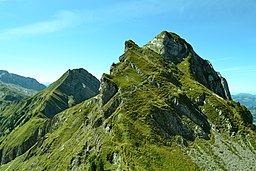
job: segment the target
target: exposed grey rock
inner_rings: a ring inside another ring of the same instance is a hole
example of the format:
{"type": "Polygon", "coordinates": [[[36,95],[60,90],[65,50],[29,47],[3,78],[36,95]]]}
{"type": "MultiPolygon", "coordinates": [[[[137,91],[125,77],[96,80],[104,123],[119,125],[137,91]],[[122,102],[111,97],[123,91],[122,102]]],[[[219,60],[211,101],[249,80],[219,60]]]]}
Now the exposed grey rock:
{"type": "Polygon", "coordinates": [[[179,135],[189,140],[194,140],[194,134],[193,130],[189,128],[186,124],[183,124],[181,119],[178,117],[177,117],[175,113],[169,110],[164,111],[160,109],[156,108],[155,110],[156,110],[155,114],[153,115],[153,119],[156,125],[160,130],[160,135],[166,139],[168,139],[172,136],[179,135]]]}
{"type": "Polygon", "coordinates": [[[116,110],[120,103],[120,100],[118,99],[114,99],[105,110],[104,108],[103,111],[102,118],[105,120],[107,118],[116,110]]]}
{"type": "Polygon", "coordinates": [[[100,90],[100,103],[102,106],[106,104],[111,97],[113,97],[118,90],[118,88],[116,84],[112,81],[109,79],[108,79],[106,75],[103,75],[101,79],[100,90]]]}
{"type": "Polygon", "coordinates": [[[232,171],[241,170],[251,171],[255,169],[256,155],[256,151],[246,139],[242,140],[243,139],[241,136],[240,140],[228,139],[221,134],[213,130],[212,133],[214,136],[215,143],[213,144],[207,143],[203,145],[199,143],[193,148],[189,150],[188,155],[191,156],[192,160],[198,164],[204,170],[228,170],[232,171]]]}
{"type": "Polygon", "coordinates": [[[176,64],[182,62],[184,58],[186,58],[189,54],[189,53],[192,49],[192,47],[177,35],[175,33],[171,33],[164,31],[161,33],[148,43],[148,44],[144,46],[153,50],[159,54],[163,55],[165,58],[166,59],[176,64]]]}
{"type": "Polygon", "coordinates": [[[194,54],[191,58],[190,60],[191,64],[190,68],[192,75],[193,73],[193,78],[220,96],[225,99],[231,99],[231,97],[230,93],[226,79],[221,76],[218,72],[216,72],[209,61],[203,59],[196,54],[194,54]]]}
{"type": "Polygon", "coordinates": [[[209,61],[203,59],[196,54],[193,49],[191,45],[174,33],[171,33],[164,31],[143,47],[148,48],[163,56],[167,60],[174,63],[174,64],[178,64],[184,61],[184,59],[188,59],[190,63],[190,71],[192,75],[193,79],[199,82],[220,96],[225,99],[231,99],[231,97],[228,86],[227,81],[218,73],[214,69],[209,61]]]}
{"type": "Polygon", "coordinates": [[[73,96],[73,100],[75,101],[76,105],[84,100],[94,96],[98,94],[99,90],[100,81],[94,76],[84,69],[80,68],[80,69],[69,70],[63,75],[67,75],[65,79],[62,83],[58,88],[61,92],[69,96],[73,96]]]}
{"type": "MultiPolygon", "coordinates": [[[[201,136],[210,132],[211,127],[204,114],[199,110],[190,104],[192,104],[193,103],[189,102],[189,99],[184,99],[187,97],[183,97],[183,101],[181,102],[176,102],[176,104],[174,104],[174,108],[181,114],[187,117],[196,124],[197,129],[197,133],[201,134],[199,135],[201,136]],[[199,128],[200,126],[200,130],[199,128]],[[189,105],[191,106],[188,106],[189,105]]],[[[207,136],[203,136],[208,138],[205,139],[210,139],[207,136]]]]}
{"type": "Polygon", "coordinates": [[[49,88],[50,89],[54,89],[62,93],[64,95],[60,95],[55,91],[53,92],[54,96],[51,97],[53,102],[54,101],[57,103],[46,103],[46,106],[43,112],[47,117],[51,117],[55,115],[57,113],[72,106],[80,103],[85,100],[97,95],[99,91],[99,89],[100,83],[98,79],[92,75],[87,71],[81,68],[79,69],[69,70],[57,81],[52,84],[49,88]]]}

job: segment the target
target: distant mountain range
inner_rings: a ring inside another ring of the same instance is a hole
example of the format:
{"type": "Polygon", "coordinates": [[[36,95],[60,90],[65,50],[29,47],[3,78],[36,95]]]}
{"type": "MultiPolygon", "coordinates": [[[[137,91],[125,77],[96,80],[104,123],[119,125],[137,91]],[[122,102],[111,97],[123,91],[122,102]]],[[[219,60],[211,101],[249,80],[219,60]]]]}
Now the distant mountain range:
{"type": "Polygon", "coordinates": [[[244,105],[248,108],[252,108],[252,107],[256,106],[256,95],[245,93],[239,93],[241,94],[232,95],[233,100],[239,102],[244,105]]]}
{"type": "Polygon", "coordinates": [[[239,93],[241,94],[232,95],[233,100],[238,102],[241,103],[241,104],[246,106],[251,112],[253,115],[255,125],[256,123],[256,95],[245,93],[239,93]]]}
{"type": "Polygon", "coordinates": [[[0,70],[0,82],[11,84],[19,85],[20,86],[24,88],[34,90],[36,91],[40,91],[46,88],[46,86],[42,84],[39,83],[36,79],[28,77],[24,77],[16,74],[9,73],[9,72],[4,70],[0,70]]]}

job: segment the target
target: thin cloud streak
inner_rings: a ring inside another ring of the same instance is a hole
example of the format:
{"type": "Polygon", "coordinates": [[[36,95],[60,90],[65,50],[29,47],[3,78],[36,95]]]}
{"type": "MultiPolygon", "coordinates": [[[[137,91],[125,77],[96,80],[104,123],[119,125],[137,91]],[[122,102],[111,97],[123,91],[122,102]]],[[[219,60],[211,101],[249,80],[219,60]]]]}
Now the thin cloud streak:
{"type": "Polygon", "coordinates": [[[256,72],[256,66],[250,66],[248,67],[235,67],[223,69],[220,69],[220,72],[256,72]]]}
{"type": "Polygon", "coordinates": [[[0,31],[0,39],[7,39],[20,37],[29,36],[35,36],[44,34],[57,32],[68,28],[76,26],[83,22],[83,18],[80,14],[79,12],[69,11],[62,11],[53,16],[53,19],[46,21],[39,22],[14,28],[12,28],[2,31],[0,31]]]}
{"type": "MultiPolygon", "coordinates": [[[[183,7],[184,8],[185,4],[182,5],[183,0],[173,2],[174,6],[166,6],[164,2],[159,4],[159,1],[153,0],[148,1],[144,0],[139,2],[137,1],[125,2],[119,3],[114,6],[105,7],[100,9],[92,10],[85,9],[81,11],[62,11],[53,16],[50,20],[36,22],[31,24],[20,26],[14,28],[10,28],[5,30],[0,30],[0,40],[9,40],[15,38],[37,36],[53,33],[77,26],[86,22],[92,22],[91,25],[93,25],[95,29],[99,25],[113,23],[122,21],[126,21],[131,18],[142,16],[162,13],[174,11],[179,13],[178,11],[182,12],[183,7]],[[148,5],[145,7],[146,1],[148,5]],[[157,5],[160,8],[156,8],[157,5]]],[[[4,1],[8,0],[0,0],[0,2],[4,1]]]]}

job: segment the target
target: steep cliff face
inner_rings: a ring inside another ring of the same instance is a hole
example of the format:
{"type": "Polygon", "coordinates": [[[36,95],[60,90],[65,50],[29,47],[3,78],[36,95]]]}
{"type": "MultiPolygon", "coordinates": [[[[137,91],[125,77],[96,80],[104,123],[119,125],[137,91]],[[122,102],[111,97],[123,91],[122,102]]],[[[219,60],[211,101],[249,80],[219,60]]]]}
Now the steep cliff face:
{"type": "Polygon", "coordinates": [[[182,70],[192,76],[191,77],[205,86],[211,90],[225,99],[231,99],[231,97],[228,86],[227,81],[218,73],[214,70],[210,62],[199,57],[194,51],[191,45],[174,33],[171,33],[164,31],[157,36],[147,44],[143,47],[148,48],[153,50],[159,54],[163,55],[165,59],[176,64],[185,65],[189,65],[187,71],[182,70]]]}
{"type": "MultiPolygon", "coordinates": [[[[110,74],[103,74],[100,85],[100,90],[98,95],[54,115],[47,124],[51,125],[47,134],[39,137],[34,145],[19,157],[1,166],[0,170],[10,169],[15,170],[29,170],[33,169],[40,170],[170,170],[253,170],[256,159],[255,127],[252,123],[252,116],[246,108],[214,92],[211,88],[197,80],[193,75],[190,65],[194,65],[186,53],[179,52],[181,56],[175,61],[168,59],[161,53],[146,47],[140,47],[132,41],[126,41],[125,46],[125,53],[119,58],[120,62],[111,66],[110,74]]],[[[220,84],[220,80],[216,80],[216,84],[220,84]]],[[[0,155],[4,152],[0,150],[0,155]]],[[[197,57],[201,61],[205,61],[197,57]]]]}
{"type": "Polygon", "coordinates": [[[14,159],[25,152],[36,143],[39,138],[48,132],[52,124],[51,119],[58,113],[81,102],[98,94],[99,88],[99,80],[83,69],[68,70],[63,76],[49,87],[41,92],[34,96],[12,104],[11,105],[0,108],[0,130],[1,134],[0,141],[0,149],[1,153],[0,160],[2,164],[6,163],[14,159]],[[20,129],[14,129],[18,127],[20,129]]]}
{"type": "Polygon", "coordinates": [[[41,84],[36,80],[32,78],[26,77],[21,76],[16,74],[12,74],[6,71],[2,70],[0,70],[0,81],[6,83],[18,85],[24,88],[31,89],[33,90],[40,91],[46,88],[47,87],[42,84],[41,84]]]}

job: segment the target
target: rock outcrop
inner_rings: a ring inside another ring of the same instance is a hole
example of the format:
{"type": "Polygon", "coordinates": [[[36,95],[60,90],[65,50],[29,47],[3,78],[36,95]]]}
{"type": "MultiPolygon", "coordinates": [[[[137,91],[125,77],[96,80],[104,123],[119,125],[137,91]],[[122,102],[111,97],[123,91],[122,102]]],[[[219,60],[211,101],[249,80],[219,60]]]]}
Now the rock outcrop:
{"type": "Polygon", "coordinates": [[[85,100],[98,94],[99,90],[99,85],[100,83],[98,79],[87,71],[81,68],[80,69],[68,70],[64,75],[65,78],[64,79],[62,82],[56,89],[60,91],[68,96],[73,96],[73,98],[75,102],[75,104],[77,104],[85,100]]]}
{"type": "Polygon", "coordinates": [[[117,93],[118,89],[117,85],[110,79],[105,75],[103,75],[101,79],[100,92],[100,99],[101,103],[100,101],[101,106],[105,105],[113,96],[117,93]]]}

